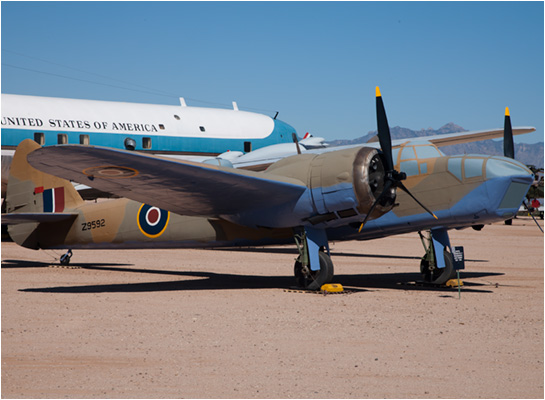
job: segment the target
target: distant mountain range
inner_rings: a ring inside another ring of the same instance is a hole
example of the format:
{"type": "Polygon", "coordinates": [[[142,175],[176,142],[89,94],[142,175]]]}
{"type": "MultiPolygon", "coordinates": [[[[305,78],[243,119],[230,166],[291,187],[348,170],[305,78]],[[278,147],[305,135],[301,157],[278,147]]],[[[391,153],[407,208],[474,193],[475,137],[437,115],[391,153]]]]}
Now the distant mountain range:
{"type": "MultiPolygon", "coordinates": [[[[448,155],[465,154],[474,154],[503,155],[503,144],[501,140],[486,140],[476,142],[440,147],[441,151],[448,155]]],[[[539,168],[544,168],[544,142],[534,143],[535,144],[519,143],[515,143],[515,158],[519,161],[527,165],[533,165],[539,168]]],[[[429,136],[467,131],[465,129],[453,123],[449,123],[436,130],[431,128],[415,131],[410,129],[397,126],[389,129],[393,139],[400,139],[429,136]]],[[[377,131],[370,131],[367,135],[351,140],[336,140],[327,142],[331,146],[335,146],[365,143],[376,140],[373,137],[377,135],[377,131]]]]}

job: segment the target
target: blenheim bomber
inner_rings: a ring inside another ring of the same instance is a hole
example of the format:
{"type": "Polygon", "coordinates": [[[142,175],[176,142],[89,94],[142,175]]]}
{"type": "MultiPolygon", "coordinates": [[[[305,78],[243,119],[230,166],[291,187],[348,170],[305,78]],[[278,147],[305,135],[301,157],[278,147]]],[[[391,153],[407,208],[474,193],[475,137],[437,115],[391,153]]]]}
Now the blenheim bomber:
{"type": "Polygon", "coordinates": [[[427,232],[427,250],[420,263],[421,273],[426,280],[441,284],[453,277],[455,266],[447,230],[473,227],[479,229],[487,224],[508,219],[516,214],[533,179],[533,174],[526,166],[514,160],[513,135],[535,131],[532,127],[511,128],[510,115],[506,112],[504,129],[454,134],[392,142],[382,98],[377,87],[378,143],[356,146],[321,149],[279,158],[262,171],[258,171],[179,160],[115,149],[81,145],[40,146],[32,140],[24,140],[16,150],[7,189],[7,214],[2,215],[2,223],[9,224],[9,234],[19,245],[33,249],[71,249],[60,261],[68,263],[73,249],[131,248],[180,248],[245,246],[296,243],[300,253],[293,268],[298,285],[310,289],[318,289],[333,278],[333,265],[329,252],[328,241],[372,239],[409,232],[427,232]],[[504,136],[504,140],[505,156],[468,155],[446,156],[436,146],[504,136]],[[79,182],[122,198],[97,203],[83,202],[70,181],[79,182]]]}

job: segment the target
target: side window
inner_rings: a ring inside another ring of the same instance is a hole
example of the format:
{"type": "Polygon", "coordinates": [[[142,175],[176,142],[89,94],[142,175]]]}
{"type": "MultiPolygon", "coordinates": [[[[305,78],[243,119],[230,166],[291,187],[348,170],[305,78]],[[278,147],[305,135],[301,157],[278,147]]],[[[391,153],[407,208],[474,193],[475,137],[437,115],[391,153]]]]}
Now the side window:
{"type": "Polygon", "coordinates": [[[462,181],[462,158],[449,158],[448,161],[448,171],[461,181],[462,181]]]}
{"type": "Polygon", "coordinates": [[[247,153],[252,151],[252,146],[251,142],[244,142],[244,152],[247,153]]]}
{"type": "Polygon", "coordinates": [[[402,161],[400,164],[400,169],[401,171],[406,173],[408,177],[409,176],[418,175],[419,173],[418,162],[415,160],[412,160],[408,161],[402,161]]]}
{"type": "Polygon", "coordinates": [[[428,171],[427,164],[428,163],[424,162],[420,164],[420,173],[423,174],[427,174],[428,171]]]}
{"type": "Polygon", "coordinates": [[[483,175],[482,168],[483,170],[483,164],[484,160],[482,159],[476,159],[468,158],[464,160],[464,175],[466,179],[471,178],[478,177],[483,175]]]}
{"type": "Polygon", "coordinates": [[[397,164],[398,161],[399,149],[400,148],[396,148],[392,150],[393,163],[396,164],[397,164]]]}
{"type": "Polygon", "coordinates": [[[45,140],[44,133],[40,132],[35,132],[34,135],[34,141],[38,144],[43,146],[45,144],[45,140]]]}
{"type": "Polygon", "coordinates": [[[90,144],[89,135],[83,134],[82,134],[79,136],[80,140],[80,144],[83,145],[88,145],[90,144]]]}
{"type": "Polygon", "coordinates": [[[151,139],[150,137],[143,137],[142,140],[142,145],[143,149],[151,149],[152,144],[151,139]]]}
{"type": "Polygon", "coordinates": [[[67,144],[68,142],[67,134],[58,134],[57,137],[57,143],[60,144],[67,144]]]}

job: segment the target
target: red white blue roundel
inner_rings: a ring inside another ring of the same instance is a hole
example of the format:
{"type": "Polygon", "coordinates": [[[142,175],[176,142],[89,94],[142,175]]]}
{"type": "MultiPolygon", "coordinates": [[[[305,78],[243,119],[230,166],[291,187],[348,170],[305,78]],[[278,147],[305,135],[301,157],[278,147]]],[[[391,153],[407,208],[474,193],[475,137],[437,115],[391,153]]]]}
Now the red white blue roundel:
{"type": "Polygon", "coordinates": [[[141,232],[148,237],[153,238],[160,236],[165,230],[168,224],[170,212],[143,203],[137,214],[137,220],[138,226],[141,232]]]}

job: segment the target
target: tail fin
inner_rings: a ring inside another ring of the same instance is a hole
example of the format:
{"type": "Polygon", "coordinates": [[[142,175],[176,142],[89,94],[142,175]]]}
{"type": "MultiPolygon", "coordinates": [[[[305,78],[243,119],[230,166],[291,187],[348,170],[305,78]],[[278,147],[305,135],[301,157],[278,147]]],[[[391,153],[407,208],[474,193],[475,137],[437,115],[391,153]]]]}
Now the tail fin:
{"type": "MultiPolygon", "coordinates": [[[[62,213],[77,208],[85,203],[69,181],[42,172],[32,167],[27,160],[28,154],[41,147],[32,140],[28,139],[21,142],[18,146],[12,161],[6,194],[6,213],[62,213]]],[[[9,226],[8,231],[13,240],[24,247],[39,248],[37,237],[38,222],[9,226]]]]}
{"type": "Polygon", "coordinates": [[[7,210],[8,213],[28,212],[62,212],[66,210],[73,209],[85,203],[69,181],[42,172],[32,167],[27,161],[27,155],[40,147],[37,143],[29,139],[20,143],[16,151],[12,161],[6,196],[7,210]]]}

